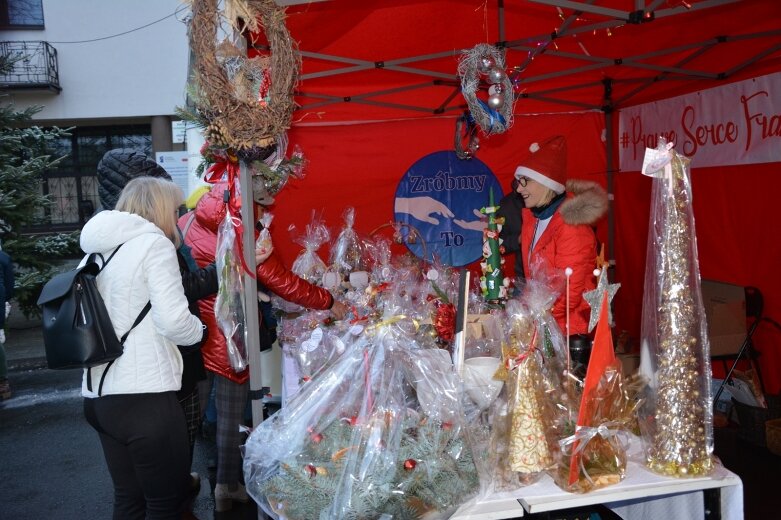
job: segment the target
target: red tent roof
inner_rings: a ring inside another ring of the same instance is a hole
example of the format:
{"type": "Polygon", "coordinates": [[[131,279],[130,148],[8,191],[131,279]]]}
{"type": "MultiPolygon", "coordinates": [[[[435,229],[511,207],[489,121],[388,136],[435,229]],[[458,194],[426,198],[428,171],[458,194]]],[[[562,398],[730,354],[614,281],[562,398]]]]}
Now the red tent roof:
{"type": "Polygon", "coordinates": [[[715,86],[716,82],[749,77],[776,70],[781,66],[781,3],[776,0],[594,0],[582,2],[563,0],[504,1],[500,0],[335,0],[289,6],[287,25],[304,58],[297,100],[301,106],[294,120],[306,122],[331,122],[426,117],[439,114],[457,115],[466,107],[456,70],[460,54],[478,43],[493,43],[507,48],[508,73],[516,66],[521,70],[515,113],[548,113],[628,106],[715,86]]]}

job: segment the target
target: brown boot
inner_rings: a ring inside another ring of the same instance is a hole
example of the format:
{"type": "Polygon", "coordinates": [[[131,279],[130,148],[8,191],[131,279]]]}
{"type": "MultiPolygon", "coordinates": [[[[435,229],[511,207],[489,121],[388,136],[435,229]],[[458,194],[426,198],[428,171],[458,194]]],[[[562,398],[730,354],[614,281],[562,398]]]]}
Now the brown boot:
{"type": "Polygon", "coordinates": [[[11,391],[9,383],[7,379],[2,379],[0,382],[0,400],[5,400],[11,398],[11,391]]]}

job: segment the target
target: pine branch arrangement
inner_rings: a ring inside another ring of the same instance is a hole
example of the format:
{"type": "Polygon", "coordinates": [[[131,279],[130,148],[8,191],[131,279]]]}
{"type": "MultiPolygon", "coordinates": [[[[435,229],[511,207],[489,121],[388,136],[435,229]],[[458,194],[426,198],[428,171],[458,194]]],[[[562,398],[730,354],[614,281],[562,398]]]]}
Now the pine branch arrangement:
{"type": "Polygon", "coordinates": [[[257,492],[265,496],[271,508],[290,520],[326,518],[367,519],[390,515],[395,519],[417,519],[432,511],[444,511],[456,507],[477,490],[478,477],[471,452],[460,429],[449,423],[420,418],[414,413],[402,420],[401,427],[393,427],[390,417],[375,419],[373,425],[360,425],[347,418],[333,422],[321,432],[312,431],[301,452],[292,460],[279,462],[274,475],[264,481],[249,484],[258,486],[257,492]]]}

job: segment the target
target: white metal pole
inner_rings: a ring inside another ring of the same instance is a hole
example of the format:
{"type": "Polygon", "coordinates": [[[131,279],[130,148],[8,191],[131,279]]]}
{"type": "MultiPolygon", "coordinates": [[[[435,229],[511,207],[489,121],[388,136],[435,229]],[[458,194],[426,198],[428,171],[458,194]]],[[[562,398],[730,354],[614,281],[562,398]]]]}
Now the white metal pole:
{"type": "MultiPolygon", "coordinates": [[[[259,327],[257,289],[257,280],[245,272],[243,276],[244,282],[245,336],[250,374],[250,396],[252,404],[253,427],[259,425],[263,420],[262,382],[261,361],[259,341],[259,327]]],[[[243,226],[242,242],[244,257],[246,264],[252,271],[256,273],[255,248],[255,230],[254,203],[252,193],[252,183],[250,171],[246,164],[242,161],[240,167],[241,215],[243,226]]]]}

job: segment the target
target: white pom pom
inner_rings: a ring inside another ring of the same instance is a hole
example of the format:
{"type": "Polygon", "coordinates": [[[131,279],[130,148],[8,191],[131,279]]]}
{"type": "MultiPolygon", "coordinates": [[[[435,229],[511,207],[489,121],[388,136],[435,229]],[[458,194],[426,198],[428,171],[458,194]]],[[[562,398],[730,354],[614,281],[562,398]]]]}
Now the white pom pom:
{"type": "Polygon", "coordinates": [[[601,270],[599,269],[595,269],[593,270],[593,274],[596,278],[597,277],[601,274],[601,270]]]}
{"type": "Polygon", "coordinates": [[[439,273],[434,269],[430,269],[427,273],[426,276],[428,280],[432,281],[436,281],[439,277],[439,273]]]}
{"type": "Polygon", "coordinates": [[[530,145],[529,150],[533,153],[537,152],[540,148],[539,144],[535,142],[530,145]]]}
{"type": "Polygon", "coordinates": [[[567,267],[565,270],[565,275],[569,277],[570,276],[573,274],[573,270],[571,267],[567,267]]]}

